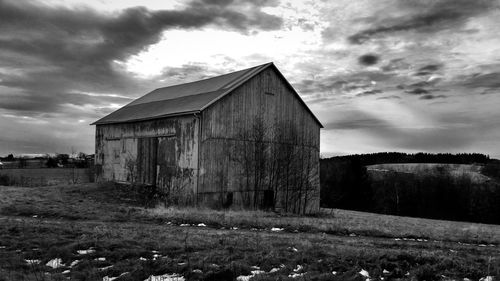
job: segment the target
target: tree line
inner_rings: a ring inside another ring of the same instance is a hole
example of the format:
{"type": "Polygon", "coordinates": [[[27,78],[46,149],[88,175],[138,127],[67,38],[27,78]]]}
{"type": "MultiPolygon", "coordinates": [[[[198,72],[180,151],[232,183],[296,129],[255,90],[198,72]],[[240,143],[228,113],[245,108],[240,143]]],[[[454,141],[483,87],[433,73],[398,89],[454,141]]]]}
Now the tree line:
{"type": "Polygon", "coordinates": [[[450,220],[500,224],[500,161],[493,159],[481,154],[435,154],[419,153],[415,154],[397,153],[376,153],[376,154],[335,157],[320,160],[321,207],[348,209],[386,214],[450,220]],[[481,163],[482,167],[481,173],[487,176],[492,180],[479,182],[473,181],[469,175],[452,175],[447,169],[438,169],[434,173],[414,174],[392,171],[384,172],[383,176],[373,176],[367,170],[365,165],[388,163],[416,163],[418,158],[423,164],[426,160],[431,163],[452,163],[456,164],[481,163]]]}
{"type": "Polygon", "coordinates": [[[325,159],[322,159],[323,162],[349,160],[355,159],[363,165],[369,165],[389,163],[442,163],[465,164],[470,164],[477,163],[484,164],[492,161],[488,155],[477,153],[461,153],[457,154],[447,153],[436,153],[438,154],[420,152],[412,154],[411,153],[393,152],[378,152],[380,153],[362,154],[358,154],[343,156],[338,156],[325,159]]]}

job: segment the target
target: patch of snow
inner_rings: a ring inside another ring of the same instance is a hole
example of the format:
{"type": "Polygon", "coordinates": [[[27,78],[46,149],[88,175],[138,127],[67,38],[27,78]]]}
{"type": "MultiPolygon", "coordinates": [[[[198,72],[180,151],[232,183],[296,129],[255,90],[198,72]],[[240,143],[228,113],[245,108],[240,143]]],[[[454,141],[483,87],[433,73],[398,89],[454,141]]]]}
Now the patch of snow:
{"type": "MultiPolygon", "coordinates": [[[[477,245],[480,247],[486,247],[488,245],[482,244],[477,245]]],[[[480,279],[480,281],[481,281],[481,280],[480,279]]]]}
{"type": "Polygon", "coordinates": [[[358,236],[354,233],[349,234],[350,237],[354,237],[358,236]]]}
{"type": "Polygon", "coordinates": [[[361,275],[368,278],[370,277],[368,272],[366,270],[362,269],[361,269],[359,273],[361,275]]]}
{"type": "Polygon", "coordinates": [[[178,263],[179,266],[183,266],[187,264],[186,262],[182,262],[178,263]]]}
{"type": "Polygon", "coordinates": [[[147,259],[143,257],[140,257],[139,260],[144,261],[148,260],[147,259]]]}
{"type": "Polygon", "coordinates": [[[250,279],[250,278],[254,277],[253,275],[249,275],[243,276],[245,275],[241,275],[237,277],[236,280],[239,281],[249,281],[250,279]]]}
{"type": "Polygon", "coordinates": [[[303,270],[303,266],[299,265],[297,265],[297,267],[292,271],[297,272],[298,272],[302,270],[303,270]]]}
{"type": "Polygon", "coordinates": [[[410,273],[408,272],[404,275],[406,276],[410,276],[410,273]]]}
{"type": "Polygon", "coordinates": [[[103,268],[98,268],[99,271],[104,271],[113,267],[113,265],[109,265],[111,266],[101,267],[103,268]]]}
{"type": "Polygon", "coordinates": [[[238,227],[233,227],[230,229],[234,230],[238,230],[238,227]]]}
{"type": "Polygon", "coordinates": [[[119,275],[120,276],[112,277],[104,276],[102,280],[103,281],[112,281],[124,275],[128,274],[128,272],[125,272],[119,275]]]}
{"type": "Polygon", "coordinates": [[[146,279],[143,281],[185,281],[185,279],[183,276],[173,273],[175,274],[167,274],[155,276],[153,275],[150,276],[146,279]]]}
{"type": "Polygon", "coordinates": [[[34,215],[31,217],[36,218],[38,217],[38,215],[34,215]]]}
{"type": "Polygon", "coordinates": [[[200,223],[196,226],[201,227],[206,227],[207,225],[203,223],[200,223]]]}
{"type": "Polygon", "coordinates": [[[275,227],[271,228],[271,231],[275,232],[279,232],[284,230],[284,228],[280,228],[275,227]]]}
{"type": "Polygon", "coordinates": [[[195,269],[191,272],[201,274],[203,273],[203,271],[199,269],[195,269]]]}
{"type": "Polygon", "coordinates": [[[162,256],[158,254],[154,254],[153,256],[153,260],[157,260],[158,258],[162,257],[162,256]]]}
{"type": "Polygon", "coordinates": [[[286,267],[284,264],[281,264],[279,268],[272,268],[269,273],[273,273],[278,271],[286,267]]]}
{"type": "Polygon", "coordinates": [[[46,263],[46,266],[52,267],[54,269],[59,268],[64,266],[64,264],[63,264],[61,259],[60,258],[57,258],[53,259],[46,263]]]}
{"type": "Polygon", "coordinates": [[[337,271],[333,271],[331,272],[333,275],[337,275],[337,271]]]}
{"type": "Polygon", "coordinates": [[[190,226],[190,224],[182,224],[179,226],[184,227],[190,226]]]}
{"type": "Polygon", "coordinates": [[[396,238],[393,240],[397,241],[401,241],[403,239],[399,238],[396,238]]]}
{"type": "Polygon", "coordinates": [[[265,271],[261,270],[254,270],[250,272],[253,274],[251,275],[256,275],[265,273],[265,271]]]}
{"type": "Polygon", "coordinates": [[[86,250],[77,250],[77,253],[80,255],[84,255],[91,254],[95,252],[95,250],[91,248],[90,248],[86,250]]]}
{"type": "Polygon", "coordinates": [[[26,261],[26,263],[31,264],[39,264],[41,261],[37,259],[33,259],[33,260],[28,259],[24,261],[26,261]]]}
{"type": "Polygon", "coordinates": [[[0,249],[6,249],[6,246],[0,246],[0,249]]]}
{"type": "Polygon", "coordinates": [[[158,254],[160,252],[156,250],[152,250],[151,253],[156,254],[158,254]]]}
{"type": "Polygon", "coordinates": [[[106,258],[104,257],[98,257],[100,258],[96,258],[93,260],[98,261],[106,261],[106,258]]]}
{"type": "Polygon", "coordinates": [[[493,281],[493,279],[494,281],[493,276],[488,276],[484,277],[478,280],[481,281],[493,281]]]}
{"type": "Polygon", "coordinates": [[[260,270],[260,267],[258,266],[251,266],[252,269],[256,270],[260,270]]]}
{"type": "Polygon", "coordinates": [[[287,276],[290,278],[297,278],[302,276],[306,273],[293,273],[287,276]]]}
{"type": "Polygon", "coordinates": [[[61,273],[63,274],[69,274],[70,272],[70,270],[66,270],[61,273]]]}
{"type": "Polygon", "coordinates": [[[463,278],[463,281],[471,281],[471,279],[467,278],[463,278]]]}
{"type": "Polygon", "coordinates": [[[391,273],[387,270],[385,269],[384,268],[382,273],[384,274],[388,274],[391,273]]]}
{"type": "Polygon", "coordinates": [[[167,225],[171,225],[173,223],[169,221],[168,223],[167,221],[167,225]]]}
{"type": "Polygon", "coordinates": [[[450,252],[454,253],[458,253],[456,252],[458,251],[450,249],[450,252]]]}
{"type": "Polygon", "coordinates": [[[71,268],[77,265],[80,261],[81,260],[76,260],[72,262],[71,261],[70,268],[71,268]]]}

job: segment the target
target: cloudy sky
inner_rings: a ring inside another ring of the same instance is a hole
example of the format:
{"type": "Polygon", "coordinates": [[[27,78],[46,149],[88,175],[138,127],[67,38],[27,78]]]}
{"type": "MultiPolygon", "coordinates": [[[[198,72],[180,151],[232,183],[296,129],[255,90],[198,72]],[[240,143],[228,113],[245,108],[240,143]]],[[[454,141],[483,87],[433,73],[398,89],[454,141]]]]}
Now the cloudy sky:
{"type": "Polygon", "coordinates": [[[480,152],[500,159],[500,0],[342,0],[328,1],[268,0],[206,0],[176,1],[94,0],[90,1],[44,0],[34,1],[0,0],[0,155],[11,153],[67,153],[73,150],[93,153],[95,128],[89,124],[136,98],[158,87],[196,80],[273,61],[292,84],[325,126],[321,138],[321,153],[325,156],[383,151],[480,152]]]}

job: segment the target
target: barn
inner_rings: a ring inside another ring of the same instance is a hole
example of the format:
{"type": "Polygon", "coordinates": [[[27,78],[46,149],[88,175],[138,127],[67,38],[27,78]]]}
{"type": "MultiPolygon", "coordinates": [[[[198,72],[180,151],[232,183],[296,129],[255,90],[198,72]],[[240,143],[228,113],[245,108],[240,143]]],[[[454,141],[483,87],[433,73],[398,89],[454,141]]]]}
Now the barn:
{"type": "Polygon", "coordinates": [[[95,160],[96,180],[155,186],[165,197],[169,204],[195,205],[222,208],[266,209],[297,213],[312,213],[319,210],[319,149],[321,124],[273,62],[215,77],[193,82],[156,89],[93,123],[96,127],[95,160]]]}

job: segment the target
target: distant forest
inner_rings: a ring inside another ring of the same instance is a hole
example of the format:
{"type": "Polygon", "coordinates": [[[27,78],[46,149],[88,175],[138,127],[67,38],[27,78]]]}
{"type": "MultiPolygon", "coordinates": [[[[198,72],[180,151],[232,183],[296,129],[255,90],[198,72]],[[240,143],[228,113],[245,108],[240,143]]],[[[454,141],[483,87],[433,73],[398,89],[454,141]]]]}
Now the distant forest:
{"type": "Polygon", "coordinates": [[[487,155],[476,153],[461,153],[457,154],[445,153],[439,153],[435,154],[429,153],[418,153],[412,154],[397,152],[378,152],[380,153],[362,154],[358,154],[343,156],[338,156],[321,160],[324,162],[334,161],[334,162],[346,160],[353,160],[358,161],[363,165],[369,165],[391,163],[437,163],[460,164],[475,164],[473,163],[485,164],[494,161],[487,155]]]}
{"type": "Polygon", "coordinates": [[[475,153],[451,154],[438,154],[420,153],[412,154],[393,152],[355,155],[334,157],[320,160],[321,207],[346,209],[396,215],[463,221],[500,224],[500,160],[490,159],[487,155],[475,153]],[[385,173],[382,178],[369,176],[366,166],[386,163],[419,163],[476,164],[482,166],[481,173],[487,176],[492,180],[479,183],[474,181],[467,175],[457,176],[450,173],[446,170],[440,170],[435,173],[425,174],[413,174],[393,171],[385,173]]]}

